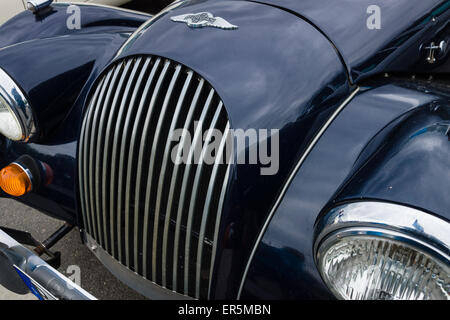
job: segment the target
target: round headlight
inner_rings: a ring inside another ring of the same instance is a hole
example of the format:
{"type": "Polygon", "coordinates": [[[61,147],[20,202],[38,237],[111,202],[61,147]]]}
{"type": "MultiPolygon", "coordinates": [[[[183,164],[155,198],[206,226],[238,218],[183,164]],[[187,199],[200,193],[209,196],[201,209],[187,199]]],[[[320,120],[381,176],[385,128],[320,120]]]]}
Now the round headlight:
{"type": "Polygon", "coordinates": [[[0,133],[9,139],[15,141],[22,141],[26,142],[36,134],[36,128],[32,112],[31,107],[21,90],[6,72],[0,68],[0,133]]]}
{"type": "Polygon", "coordinates": [[[448,222],[414,209],[392,204],[377,202],[362,202],[344,205],[334,209],[322,219],[319,225],[319,233],[316,243],[316,262],[322,277],[329,289],[340,299],[374,300],[382,299],[421,300],[450,299],[450,265],[449,248],[450,226],[448,222]]]}

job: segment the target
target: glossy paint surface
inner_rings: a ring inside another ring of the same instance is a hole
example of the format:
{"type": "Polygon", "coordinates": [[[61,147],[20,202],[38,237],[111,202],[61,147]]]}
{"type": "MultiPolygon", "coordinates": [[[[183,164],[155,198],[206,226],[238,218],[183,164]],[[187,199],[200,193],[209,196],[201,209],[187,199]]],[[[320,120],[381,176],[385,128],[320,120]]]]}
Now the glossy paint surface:
{"type": "Polygon", "coordinates": [[[450,72],[449,59],[448,54],[445,60],[435,64],[425,63],[426,53],[419,50],[421,45],[443,40],[450,35],[449,25],[450,15],[450,1],[446,0],[361,0],[357,1],[349,0],[258,0],[258,1],[287,9],[309,20],[327,35],[342,55],[344,59],[352,79],[355,82],[377,73],[394,71],[401,72],[450,72]],[[380,10],[380,29],[369,29],[366,22],[373,12],[367,9],[375,4],[380,10]]]}
{"type": "MultiPolygon", "coordinates": [[[[227,108],[233,128],[255,128],[280,129],[280,171],[275,176],[261,176],[259,165],[240,165],[234,167],[222,227],[218,252],[218,275],[217,296],[235,296],[248,254],[271,205],[295,162],[310,139],[332,112],[349,93],[349,87],[345,70],[335,49],[325,37],[311,25],[295,16],[282,10],[263,5],[244,2],[216,2],[194,1],[153,22],[150,28],[119,57],[143,54],[153,54],[173,59],[193,69],[207,79],[218,92],[227,108]],[[223,17],[238,25],[238,30],[228,31],[210,28],[192,30],[182,23],[175,23],[170,20],[170,15],[200,11],[212,11],[214,15],[223,17]],[[314,47],[304,45],[314,41],[314,47]]],[[[53,131],[50,140],[43,144],[20,145],[7,143],[5,162],[24,152],[42,161],[46,161],[54,170],[54,182],[40,191],[24,197],[22,201],[53,215],[68,219],[76,213],[76,148],[83,107],[90,87],[117,48],[117,42],[94,55],[94,47],[101,46],[92,42],[91,61],[82,55],[73,54],[74,65],[84,66],[86,62],[94,61],[86,83],[71,109],[66,109],[67,115],[53,131]]],[[[13,50],[20,55],[20,59],[4,54],[5,59],[2,63],[10,74],[14,74],[21,81],[19,64],[14,61],[24,61],[25,50],[14,49],[23,43],[2,50],[13,50]]],[[[29,92],[39,83],[39,77],[58,73],[65,74],[61,67],[44,71],[45,63],[41,74],[32,75],[31,80],[23,80],[29,92]]],[[[74,35],[68,39],[85,39],[89,37],[103,37],[103,32],[74,35]]],[[[57,48],[62,38],[57,37],[47,40],[39,40],[57,48]]],[[[43,93],[51,95],[52,82],[43,93]]],[[[91,46],[87,44],[77,49],[86,51],[91,46]]],[[[23,32],[17,37],[23,40],[25,36],[23,32]]],[[[51,77],[41,82],[53,81],[51,77]]],[[[67,75],[74,71],[69,68],[67,75]]],[[[51,52],[44,53],[51,56],[51,52]]]]}
{"type": "Polygon", "coordinates": [[[26,94],[36,115],[40,137],[32,144],[15,143],[2,138],[0,167],[4,166],[26,153],[36,160],[45,163],[51,168],[53,175],[52,183],[17,199],[54,217],[74,222],[77,217],[76,178],[76,150],[79,128],[86,97],[93,82],[106,65],[111,61],[115,53],[133,31],[142,23],[148,19],[147,15],[135,14],[103,7],[81,6],[82,14],[82,28],[78,30],[69,30],[66,24],[67,16],[67,5],[55,4],[46,15],[38,17],[26,11],[11,19],[0,28],[0,64],[8,74],[14,78],[26,94]]]}
{"type": "Polygon", "coordinates": [[[34,140],[43,143],[56,139],[53,132],[61,123],[72,108],[79,94],[93,71],[102,67],[111,59],[111,52],[98,50],[99,47],[117,48],[127,39],[127,35],[123,33],[100,33],[96,34],[86,34],[69,37],[57,37],[24,42],[0,50],[0,59],[2,67],[21,87],[27,95],[36,117],[38,129],[38,137],[34,140]],[[38,57],[37,61],[29,57],[32,51],[31,57],[38,57]]]}
{"type": "Polygon", "coordinates": [[[191,1],[169,12],[157,20],[118,57],[145,54],[157,55],[177,61],[191,68],[211,83],[225,102],[233,128],[279,128],[288,122],[293,122],[300,116],[313,112],[316,105],[333,95],[345,81],[345,74],[336,52],[330,43],[313,27],[304,21],[282,10],[259,4],[242,1],[191,1]],[[189,28],[186,24],[174,22],[169,18],[178,15],[203,11],[208,11],[238,26],[237,30],[223,30],[215,28],[189,28]],[[305,46],[314,39],[314,46],[305,46]]]}
{"type": "MultiPolygon", "coordinates": [[[[354,10],[342,15],[342,10],[349,7],[349,1],[343,1],[339,9],[335,1],[321,0],[335,19],[330,19],[316,2],[285,0],[270,3],[283,8],[247,1],[216,1],[195,0],[186,2],[151,22],[146,29],[115,57],[117,51],[127,38],[148,17],[104,8],[83,7],[83,28],[77,31],[66,29],[67,14],[65,5],[55,5],[48,15],[37,18],[27,11],[0,27],[0,61],[0,66],[17,79],[34,104],[45,137],[39,142],[24,145],[2,140],[1,166],[25,153],[48,164],[54,171],[54,182],[37,192],[27,195],[20,200],[47,213],[69,221],[75,220],[81,213],[77,211],[76,154],[80,124],[90,88],[107,65],[115,59],[138,55],[155,55],[169,58],[187,66],[209,81],[224,101],[233,128],[280,129],[280,169],[275,176],[260,176],[260,165],[235,165],[231,173],[220,232],[212,298],[236,298],[248,258],[263,224],[288,176],[310,141],[332,113],[351,92],[348,73],[354,82],[392,66],[402,71],[414,67],[418,57],[403,50],[412,43],[397,38],[423,18],[427,26],[429,13],[443,1],[418,2],[412,13],[397,26],[394,22],[401,15],[392,2],[381,1],[388,13],[389,28],[381,36],[369,35],[363,27],[353,28],[362,23],[354,10]],[[222,30],[214,28],[191,29],[184,24],[171,21],[171,16],[208,11],[240,27],[236,30],[222,30]],[[398,44],[398,50],[386,51],[393,41],[398,44]],[[29,60],[30,52],[34,53],[39,60],[29,60]],[[337,32],[331,26],[337,21],[337,32]],[[303,15],[317,26],[301,18],[303,15]]],[[[316,271],[312,255],[314,224],[321,210],[332,202],[343,182],[350,178],[355,164],[363,151],[370,155],[368,144],[375,135],[381,137],[391,131],[380,133],[385,126],[409,111],[442,99],[441,95],[399,85],[382,84],[357,96],[327,131],[297,174],[266,232],[254,258],[246,281],[242,298],[333,298],[316,271]]],[[[376,179],[380,169],[402,163],[411,150],[405,147],[399,149],[401,155],[393,155],[393,146],[383,151],[388,159],[381,159],[365,172],[363,179],[376,179]]],[[[369,189],[363,184],[354,183],[344,197],[353,197],[362,190],[373,196],[388,199],[382,185],[369,189]]],[[[425,28],[429,34],[436,34],[435,28],[425,28]]],[[[415,142],[427,138],[428,131],[415,142]]],[[[397,142],[407,141],[404,134],[397,142]]],[[[423,129],[433,125],[425,121],[423,129]]],[[[409,8],[408,4],[403,0],[398,2],[409,8]]]]}
{"type": "Polygon", "coordinates": [[[27,41],[34,41],[39,39],[52,38],[64,36],[86,34],[132,32],[151,16],[144,13],[141,14],[123,10],[117,10],[113,8],[108,8],[100,6],[77,4],[80,8],[81,22],[80,29],[69,29],[67,26],[67,20],[72,16],[72,12],[67,12],[68,4],[54,3],[48,10],[39,15],[35,15],[30,11],[24,11],[9,20],[1,26],[0,39],[0,48],[27,41]]]}
{"type": "Polygon", "coordinates": [[[437,100],[423,107],[412,110],[380,132],[361,154],[354,169],[355,174],[345,182],[342,190],[336,198],[336,202],[347,201],[360,198],[376,199],[400,203],[423,209],[427,211],[440,216],[450,221],[450,199],[446,191],[450,185],[450,105],[448,95],[447,100],[437,100]]]}
{"type": "MultiPolygon", "coordinates": [[[[333,205],[333,201],[344,181],[353,175],[359,158],[370,145],[373,138],[382,133],[385,126],[402,120],[406,114],[428,109],[437,101],[446,101],[439,93],[426,92],[401,85],[393,85],[387,84],[359,94],[341,113],[322,137],[297,174],[282,202],[274,216],[258,248],[245,283],[242,299],[329,299],[334,298],[322,281],[314,262],[313,252],[315,224],[322,210],[333,205]]],[[[445,193],[441,191],[437,198],[432,194],[435,189],[425,190],[433,180],[423,179],[420,175],[415,178],[411,175],[408,183],[427,193],[428,205],[423,204],[422,210],[429,211],[436,208],[430,206],[431,199],[438,200],[436,206],[440,206],[440,212],[446,208],[447,200],[441,200],[445,193]]],[[[438,173],[443,166],[448,166],[448,161],[435,154],[417,152],[414,158],[409,158],[408,162],[415,173],[422,168],[421,158],[427,157],[435,164],[439,163],[438,167],[428,169],[438,173]]],[[[374,174],[389,175],[396,182],[396,173],[392,170],[384,171],[379,167],[368,166],[368,170],[374,174]]],[[[407,195],[411,187],[403,190],[404,197],[403,202],[411,206],[415,204],[414,194],[407,195]]],[[[449,189],[450,179],[440,178],[440,187],[449,189]]],[[[361,200],[361,195],[355,192],[353,197],[361,200]]],[[[380,145],[390,140],[381,139],[380,145]]],[[[386,200],[398,201],[395,197],[386,200]]],[[[429,124],[434,121],[424,120],[429,124]]],[[[446,150],[449,144],[447,140],[446,150]]],[[[389,156],[385,161],[389,162],[389,156]]],[[[405,175],[399,174],[400,178],[405,175]]]]}

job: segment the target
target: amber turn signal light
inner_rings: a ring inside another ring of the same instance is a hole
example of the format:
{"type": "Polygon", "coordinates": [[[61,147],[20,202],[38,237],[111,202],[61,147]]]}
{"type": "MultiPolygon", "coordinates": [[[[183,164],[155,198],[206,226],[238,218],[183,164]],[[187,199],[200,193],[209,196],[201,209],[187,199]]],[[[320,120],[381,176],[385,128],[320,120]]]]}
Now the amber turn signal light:
{"type": "Polygon", "coordinates": [[[29,176],[23,167],[15,163],[12,163],[0,170],[0,186],[3,191],[8,194],[14,196],[21,196],[31,191],[32,187],[32,182],[29,176]]]}

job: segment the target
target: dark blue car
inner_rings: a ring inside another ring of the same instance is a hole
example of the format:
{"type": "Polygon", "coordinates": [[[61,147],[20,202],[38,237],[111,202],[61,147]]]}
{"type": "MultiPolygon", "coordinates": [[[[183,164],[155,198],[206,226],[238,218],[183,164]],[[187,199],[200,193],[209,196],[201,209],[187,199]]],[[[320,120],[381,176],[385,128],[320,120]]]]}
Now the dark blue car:
{"type": "Polygon", "coordinates": [[[0,26],[0,197],[11,197],[64,222],[63,226],[42,243],[22,231],[0,227],[0,253],[40,299],[95,299],[56,270],[62,258],[50,248],[74,227],[79,228],[82,241],[112,273],[135,290],[152,299],[325,299],[450,300],[450,0],[253,0],[177,0],[155,15],[106,6],[53,3],[47,0],[28,1],[29,9],[0,26]]]}

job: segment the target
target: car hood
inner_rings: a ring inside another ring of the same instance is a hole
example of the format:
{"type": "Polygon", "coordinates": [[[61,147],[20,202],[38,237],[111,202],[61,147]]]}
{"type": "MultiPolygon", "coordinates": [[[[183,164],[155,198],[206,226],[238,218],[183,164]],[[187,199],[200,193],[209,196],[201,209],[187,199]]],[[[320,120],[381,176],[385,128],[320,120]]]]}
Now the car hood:
{"type": "Polygon", "coordinates": [[[263,4],[246,1],[202,1],[195,0],[184,2],[148,22],[134,34],[118,53],[117,60],[133,56],[148,55],[163,57],[182,64],[194,71],[209,83],[221,98],[228,113],[231,129],[279,129],[279,171],[273,175],[261,175],[261,164],[234,164],[231,168],[227,194],[221,219],[217,255],[218,277],[213,277],[217,283],[212,288],[214,298],[235,298],[246,262],[256,238],[276,198],[296,164],[308,146],[309,142],[326,122],[330,116],[353,91],[349,84],[346,70],[336,49],[319,30],[303,19],[284,10],[263,4]],[[205,12],[224,19],[239,28],[230,30],[211,27],[193,28],[184,23],[174,21],[180,16],[205,12]]]}
{"type": "Polygon", "coordinates": [[[375,73],[394,71],[403,72],[407,70],[415,69],[428,72],[433,70],[428,65],[425,71],[422,66],[417,65],[417,60],[423,60],[419,48],[422,43],[434,38],[434,31],[441,30],[443,25],[449,23],[450,1],[446,0],[357,0],[260,0],[259,3],[263,3],[287,10],[304,18],[321,30],[337,48],[341,54],[347,66],[351,79],[355,82],[375,73]],[[374,5],[380,9],[380,29],[369,29],[367,20],[372,16],[374,5]]]}
{"type": "Polygon", "coordinates": [[[320,109],[321,102],[332,96],[348,93],[346,71],[337,51],[324,35],[308,22],[280,9],[262,4],[245,1],[200,1],[195,0],[182,2],[171,10],[150,20],[131,36],[118,53],[115,60],[134,55],[152,55],[168,58],[189,67],[208,81],[221,97],[228,111],[233,128],[280,128],[320,109]],[[233,30],[223,30],[215,27],[193,28],[184,23],[176,22],[172,18],[195,13],[207,12],[215,17],[221,17],[229,23],[238,26],[233,30]]]}

